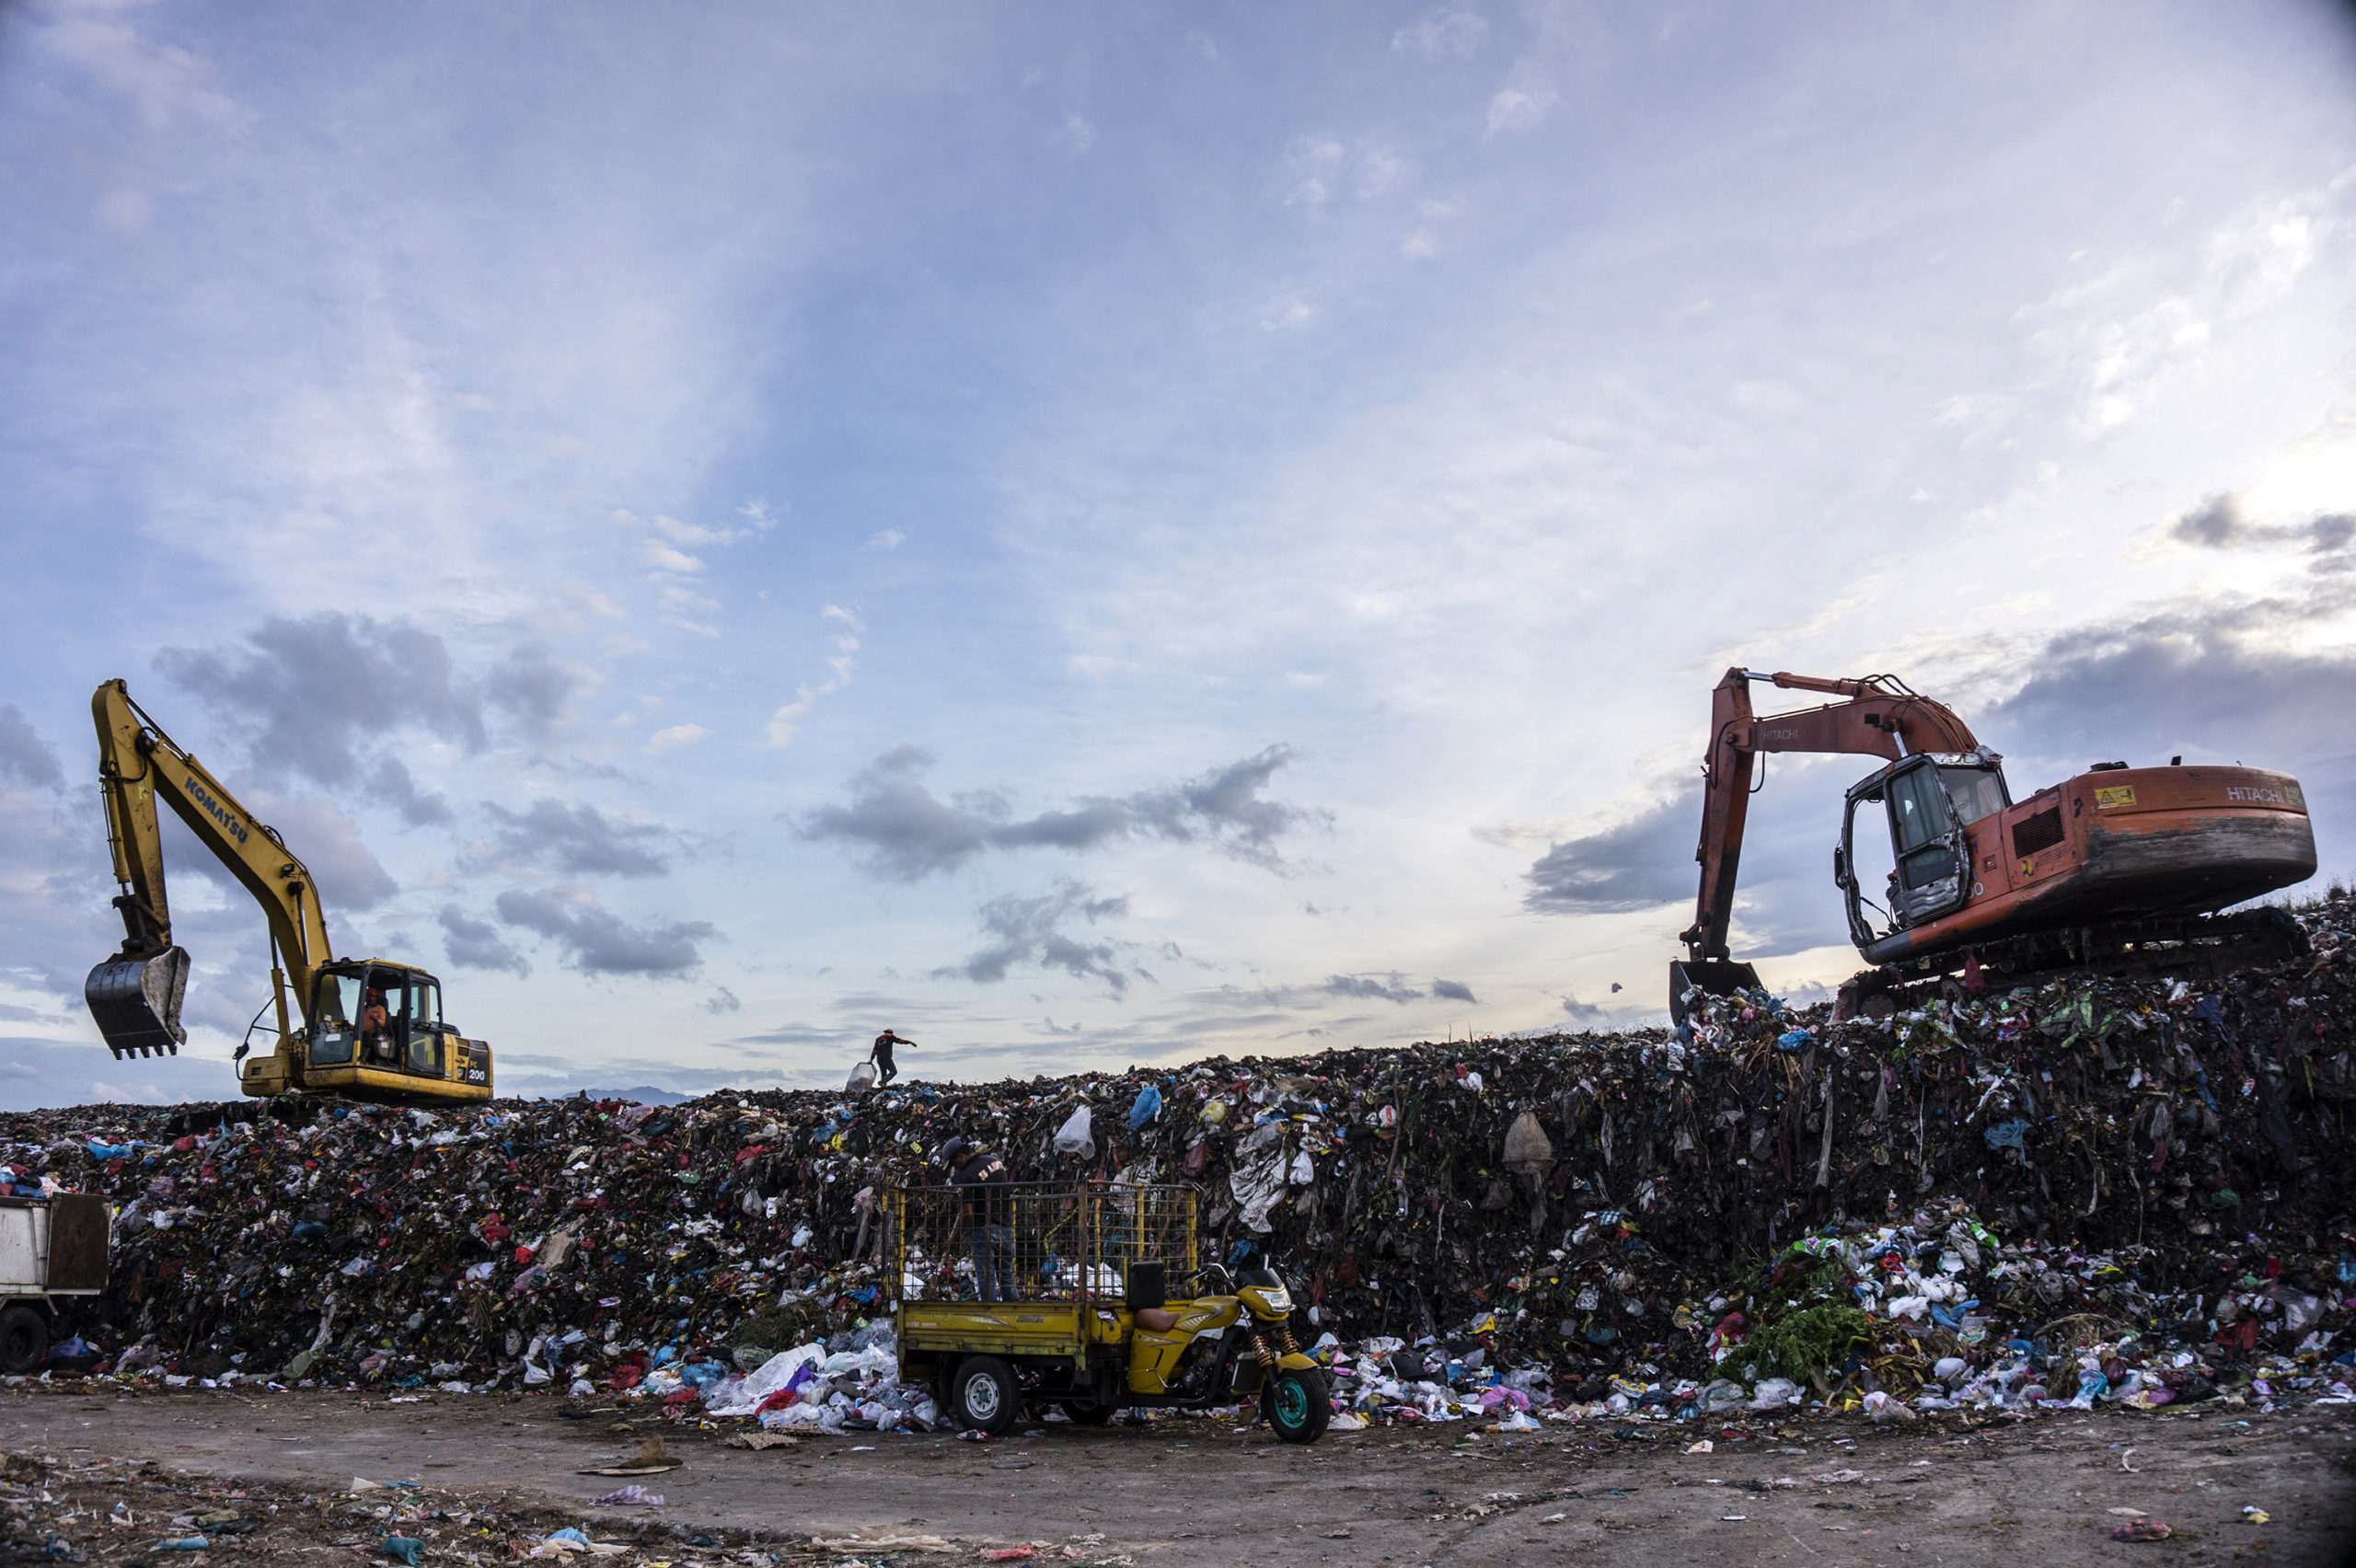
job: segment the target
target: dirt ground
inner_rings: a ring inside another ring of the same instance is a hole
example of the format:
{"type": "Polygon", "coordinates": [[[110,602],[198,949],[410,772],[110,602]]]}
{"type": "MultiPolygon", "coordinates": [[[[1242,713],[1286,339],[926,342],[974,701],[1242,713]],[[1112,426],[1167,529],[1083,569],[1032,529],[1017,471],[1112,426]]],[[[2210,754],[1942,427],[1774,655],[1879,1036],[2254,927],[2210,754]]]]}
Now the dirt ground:
{"type": "Polygon", "coordinates": [[[2143,1562],[2173,1568],[2237,1560],[2338,1568],[2356,1562],[2356,1406],[2070,1415],[2028,1421],[1878,1428],[1856,1418],[1810,1421],[1737,1437],[1693,1424],[1585,1423],[1513,1437],[1449,1426],[1335,1434],[1305,1449],[1227,1422],[1179,1420],[1091,1430],[1058,1424],[981,1445],[937,1435],[814,1436],[756,1452],[623,1411],[566,1416],[554,1400],[433,1394],[410,1403],[327,1391],[90,1394],[53,1390],[0,1394],[0,1440],[11,1506],[91,1562],[337,1554],[388,1562],[378,1545],[395,1524],[425,1541],[424,1563],[509,1562],[559,1525],[578,1525],[624,1563],[954,1562],[1027,1543],[1039,1562],[1185,1566],[1247,1562],[1464,1564],[1626,1561],[1652,1564],[1803,1563],[1807,1568],[2143,1562]],[[631,1479],[665,1498],[660,1509],[592,1506],[626,1480],[580,1472],[620,1460],[659,1431],[682,1468],[631,1479]],[[2119,1543],[2111,1537],[2134,1509],[2173,1531],[2165,1542],[2119,1543]],[[206,1553],[156,1552],[158,1541],[203,1530],[208,1513],[218,1521],[206,1553]],[[352,1491],[355,1479],[414,1485],[352,1491]]]}

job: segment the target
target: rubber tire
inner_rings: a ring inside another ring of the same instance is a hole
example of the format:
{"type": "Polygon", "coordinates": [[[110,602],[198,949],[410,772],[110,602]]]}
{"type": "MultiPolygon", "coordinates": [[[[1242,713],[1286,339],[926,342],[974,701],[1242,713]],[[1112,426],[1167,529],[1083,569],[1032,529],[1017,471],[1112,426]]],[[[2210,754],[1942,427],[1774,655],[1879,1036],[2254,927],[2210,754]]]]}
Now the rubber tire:
{"type": "Polygon", "coordinates": [[[47,1361],[50,1343],[49,1326],[42,1315],[33,1308],[19,1304],[0,1311],[0,1374],[25,1375],[38,1372],[47,1361]]]}
{"type": "Polygon", "coordinates": [[[1326,1430],[1332,1415],[1330,1389],[1325,1373],[1320,1368],[1279,1368],[1263,1389],[1261,1402],[1263,1415],[1284,1441],[1295,1444],[1311,1444],[1326,1430]],[[1288,1425],[1284,1414],[1297,1398],[1303,1401],[1296,1422],[1288,1425]]]}
{"type": "Polygon", "coordinates": [[[1003,1360],[989,1356],[972,1356],[960,1363],[952,1381],[950,1406],[961,1430],[977,1429],[994,1437],[1014,1426],[1023,1406],[1020,1387],[1011,1367],[1003,1360]],[[976,1409],[977,1400],[984,1408],[976,1409]]]}
{"type": "Polygon", "coordinates": [[[1060,1407],[1073,1424],[1083,1426],[1101,1427],[1108,1424],[1119,1407],[1101,1403],[1085,1407],[1065,1402],[1060,1407]]]}

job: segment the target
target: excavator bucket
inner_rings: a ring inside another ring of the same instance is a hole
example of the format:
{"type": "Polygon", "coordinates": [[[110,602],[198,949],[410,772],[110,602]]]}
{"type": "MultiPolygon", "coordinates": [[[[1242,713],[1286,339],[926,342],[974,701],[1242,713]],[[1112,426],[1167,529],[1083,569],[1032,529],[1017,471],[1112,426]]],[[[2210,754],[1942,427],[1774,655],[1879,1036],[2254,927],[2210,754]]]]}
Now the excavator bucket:
{"type": "Polygon", "coordinates": [[[185,950],[172,945],[151,956],[117,956],[94,967],[86,983],[86,1000],[104,1039],[117,1059],[129,1055],[175,1055],[187,1035],[179,1020],[191,962],[185,950]]]}
{"type": "Polygon", "coordinates": [[[1755,969],[1750,963],[1720,959],[1686,960],[1673,961],[1670,966],[1670,1007],[1673,1027],[1683,1030],[1689,1014],[1688,993],[1696,990],[1704,995],[1727,997],[1738,990],[1758,989],[1761,984],[1755,969]]]}

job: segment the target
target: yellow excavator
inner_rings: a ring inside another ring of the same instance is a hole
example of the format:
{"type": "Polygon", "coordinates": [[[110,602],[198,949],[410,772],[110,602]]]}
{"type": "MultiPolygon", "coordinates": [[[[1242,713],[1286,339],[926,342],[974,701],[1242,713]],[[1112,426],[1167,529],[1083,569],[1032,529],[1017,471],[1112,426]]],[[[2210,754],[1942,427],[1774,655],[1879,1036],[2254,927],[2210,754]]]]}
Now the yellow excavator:
{"type": "Polygon", "coordinates": [[[91,703],[98,739],[100,785],[126,937],[120,953],[92,969],[85,998],[114,1056],[177,1054],[187,1034],[179,1020],[191,959],[172,940],[156,802],[163,800],[261,905],[267,918],[272,955],[271,982],[278,1037],[275,1051],[247,1060],[259,1013],[237,1054],[241,1090],[253,1098],[297,1092],[339,1096],[376,1103],[422,1107],[489,1100],[493,1092],[489,1044],[461,1037],[441,1016],[439,981],[420,967],[379,960],[335,959],[314,878],[276,831],[262,824],[132,699],[120,678],[99,686],[91,703]],[[290,1020],[289,989],[304,1020],[298,1030],[290,1020]]]}

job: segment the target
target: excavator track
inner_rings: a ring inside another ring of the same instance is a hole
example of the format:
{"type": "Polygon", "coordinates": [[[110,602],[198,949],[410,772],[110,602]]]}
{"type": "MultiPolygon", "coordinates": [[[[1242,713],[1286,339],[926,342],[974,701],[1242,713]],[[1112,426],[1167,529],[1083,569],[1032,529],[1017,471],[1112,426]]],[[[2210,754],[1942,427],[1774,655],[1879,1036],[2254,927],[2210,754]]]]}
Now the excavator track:
{"type": "Polygon", "coordinates": [[[2002,993],[2075,974],[2118,979],[2167,977],[2209,981],[2253,965],[2306,957],[2312,949],[2303,926],[2284,911],[2269,907],[2227,914],[2156,918],[2031,931],[1921,959],[1863,971],[1842,984],[1836,996],[1835,1020],[1856,1017],[1882,1019],[1940,997],[1981,992],[2002,993]]]}

